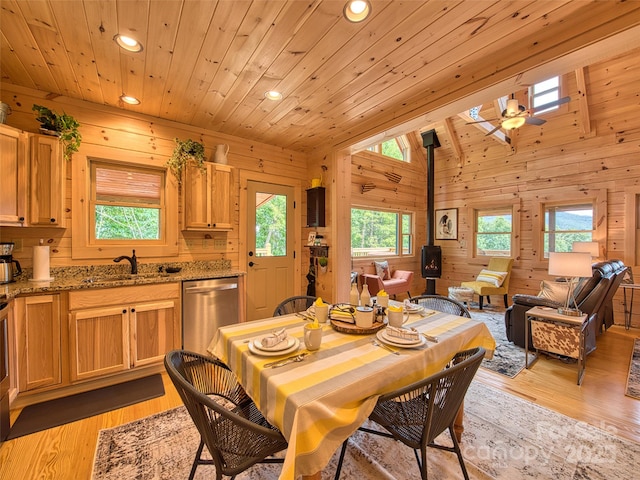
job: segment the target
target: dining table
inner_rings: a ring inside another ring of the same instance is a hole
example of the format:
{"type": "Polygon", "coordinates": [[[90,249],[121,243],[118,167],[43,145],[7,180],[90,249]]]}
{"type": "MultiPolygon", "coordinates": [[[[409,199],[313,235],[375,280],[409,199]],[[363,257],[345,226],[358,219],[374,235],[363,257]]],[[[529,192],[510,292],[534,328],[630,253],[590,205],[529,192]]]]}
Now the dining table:
{"type": "Polygon", "coordinates": [[[457,352],[476,347],[484,347],[489,357],[497,345],[486,325],[481,321],[426,309],[410,314],[403,327],[420,331],[420,344],[408,346],[381,340],[385,325],[374,326],[364,334],[357,329],[338,328],[342,322],[332,320],[320,325],[323,333],[320,349],[313,351],[306,350],[304,339],[304,327],[314,315],[311,306],[309,314],[293,314],[245,322],[219,328],[209,347],[209,352],[227,364],[236,375],[240,383],[269,422],[280,430],[289,443],[279,479],[320,478],[319,473],[329,462],[334,453],[348,437],[358,429],[372,411],[379,396],[420,380],[445,368],[457,352]],[[284,330],[287,338],[286,348],[279,351],[260,351],[258,343],[262,338],[284,330]]]}

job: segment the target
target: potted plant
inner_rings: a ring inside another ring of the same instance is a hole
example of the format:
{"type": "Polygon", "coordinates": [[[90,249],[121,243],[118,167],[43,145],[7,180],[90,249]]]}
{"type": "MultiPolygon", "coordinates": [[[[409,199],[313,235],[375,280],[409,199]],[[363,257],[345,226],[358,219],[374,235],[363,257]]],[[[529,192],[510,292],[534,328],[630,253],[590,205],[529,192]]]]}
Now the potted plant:
{"type": "Polygon", "coordinates": [[[326,273],[327,269],[328,262],[328,258],[324,256],[322,256],[318,258],[318,263],[320,267],[320,269],[322,273],[326,273]]]}
{"type": "Polygon", "coordinates": [[[166,164],[174,175],[179,185],[182,183],[182,174],[185,167],[190,161],[197,165],[200,169],[204,170],[205,154],[205,147],[202,143],[189,139],[183,141],[175,137],[176,146],[171,156],[166,164]]]}
{"type": "Polygon", "coordinates": [[[41,124],[40,131],[45,134],[58,136],[63,146],[63,155],[66,161],[71,159],[71,154],[77,152],[81,143],[82,137],[78,129],[80,125],[78,121],[73,117],[65,113],[59,114],[42,105],[33,104],[32,110],[37,113],[36,120],[41,124]]]}

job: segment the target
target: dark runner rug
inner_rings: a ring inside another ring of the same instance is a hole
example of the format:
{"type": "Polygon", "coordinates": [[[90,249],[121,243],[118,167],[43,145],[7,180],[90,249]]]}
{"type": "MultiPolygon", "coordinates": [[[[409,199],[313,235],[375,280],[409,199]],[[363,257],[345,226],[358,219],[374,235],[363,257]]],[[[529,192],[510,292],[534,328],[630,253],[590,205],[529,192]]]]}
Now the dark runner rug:
{"type": "Polygon", "coordinates": [[[640,338],[636,338],[634,341],[634,347],[631,358],[630,363],[625,394],[626,395],[633,398],[640,399],[640,338]]]}
{"type": "Polygon", "coordinates": [[[151,376],[138,379],[119,384],[44,402],[28,406],[23,409],[9,431],[8,440],[69,423],[164,395],[164,388],[161,374],[156,374],[151,376]]]}

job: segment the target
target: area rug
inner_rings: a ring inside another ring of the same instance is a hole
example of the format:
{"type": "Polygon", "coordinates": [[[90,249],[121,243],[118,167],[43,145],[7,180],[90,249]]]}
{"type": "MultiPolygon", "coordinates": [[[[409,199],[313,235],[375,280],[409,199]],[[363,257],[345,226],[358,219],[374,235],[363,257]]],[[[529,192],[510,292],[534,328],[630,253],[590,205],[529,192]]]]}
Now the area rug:
{"type": "MultiPolygon", "coordinates": [[[[465,427],[462,444],[464,458],[471,479],[478,480],[496,479],[500,480],[552,478],[560,480],[579,479],[603,480],[636,478],[640,444],[617,437],[614,426],[602,424],[599,428],[580,422],[474,380],[465,399],[465,427]]],[[[93,467],[93,480],[118,480],[126,478],[141,480],[187,479],[199,439],[197,432],[184,408],[179,407],[137,421],[100,432],[93,467]]],[[[419,471],[412,450],[399,442],[357,431],[351,438],[340,478],[344,480],[369,479],[407,480],[419,478],[419,471]]],[[[457,458],[452,453],[428,449],[428,475],[431,480],[462,478],[457,458]]],[[[282,465],[257,465],[239,476],[237,480],[277,480],[282,465]]],[[[334,478],[339,449],[322,472],[322,479],[334,478]]],[[[214,478],[214,466],[202,466],[197,469],[195,479],[200,480],[214,478]]],[[[437,441],[451,444],[446,432],[437,441]]]]}
{"type": "Polygon", "coordinates": [[[164,395],[164,388],[161,375],[156,374],[150,376],[86,392],[27,406],[20,413],[9,432],[8,440],[33,433],[127,406],[146,400],[164,395]]]}
{"type": "Polygon", "coordinates": [[[630,362],[625,395],[638,399],[640,399],[640,338],[636,338],[634,341],[634,346],[630,362]]]}
{"type": "Polygon", "coordinates": [[[507,340],[504,319],[504,309],[490,305],[485,306],[483,310],[471,309],[469,311],[473,319],[481,321],[486,324],[496,342],[496,348],[492,359],[487,359],[483,360],[481,367],[491,370],[511,378],[515,377],[524,367],[525,361],[525,354],[524,349],[507,340]]]}

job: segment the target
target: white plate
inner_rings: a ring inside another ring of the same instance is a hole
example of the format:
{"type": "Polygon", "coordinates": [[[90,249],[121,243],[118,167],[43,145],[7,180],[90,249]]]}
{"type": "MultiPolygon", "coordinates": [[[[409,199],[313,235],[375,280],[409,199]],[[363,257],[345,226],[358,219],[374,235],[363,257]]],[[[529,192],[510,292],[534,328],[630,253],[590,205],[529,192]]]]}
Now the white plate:
{"type": "Polygon", "coordinates": [[[390,337],[385,334],[384,330],[381,330],[376,333],[376,337],[382,342],[389,345],[402,348],[412,348],[421,346],[426,343],[426,339],[422,336],[420,336],[418,341],[413,341],[413,343],[399,343],[402,342],[406,342],[409,340],[394,337],[390,337]]]}
{"type": "Polygon", "coordinates": [[[420,313],[424,311],[424,307],[420,305],[414,304],[416,305],[407,306],[405,303],[404,307],[404,311],[405,311],[411,314],[420,313]]]}
{"type": "Polygon", "coordinates": [[[274,351],[265,351],[257,348],[254,344],[254,342],[249,342],[248,347],[251,352],[256,355],[268,357],[285,355],[293,352],[297,350],[300,343],[298,339],[292,336],[294,344],[291,347],[284,350],[274,351]]]}
{"type": "Polygon", "coordinates": [[[270,347],[266,347],[262,345],[262,339],[267,336],[256,339],[251,342],[258,350],[268,352],[279,352],[283,350],[286,350],[292,347],[295,342],[295,337],[288,336],[282,341],[275,345],[270,347]]]}

